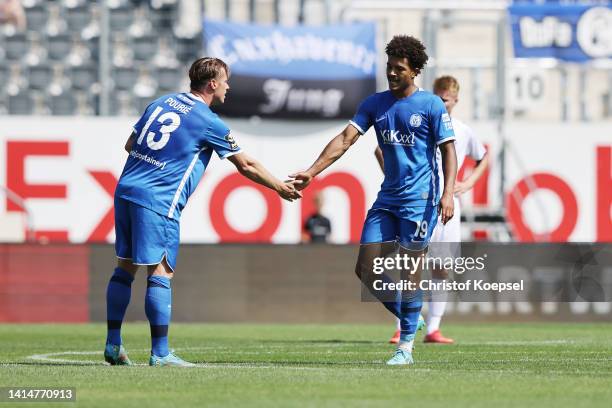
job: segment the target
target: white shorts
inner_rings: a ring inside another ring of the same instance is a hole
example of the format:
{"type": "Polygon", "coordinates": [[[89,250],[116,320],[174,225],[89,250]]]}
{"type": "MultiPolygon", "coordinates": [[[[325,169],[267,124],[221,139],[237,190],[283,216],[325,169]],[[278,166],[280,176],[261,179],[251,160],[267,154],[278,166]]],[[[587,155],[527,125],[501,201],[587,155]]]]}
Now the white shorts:
{"type": "Polygon", "coordinates": [[[459,198],[454,197],[454,215],[444,226],[439,217],[435,228],[433,232],[429,247],[428,256],[433,257],[456,257],[460,256],[461,230],[461,210],[459,198]]]}

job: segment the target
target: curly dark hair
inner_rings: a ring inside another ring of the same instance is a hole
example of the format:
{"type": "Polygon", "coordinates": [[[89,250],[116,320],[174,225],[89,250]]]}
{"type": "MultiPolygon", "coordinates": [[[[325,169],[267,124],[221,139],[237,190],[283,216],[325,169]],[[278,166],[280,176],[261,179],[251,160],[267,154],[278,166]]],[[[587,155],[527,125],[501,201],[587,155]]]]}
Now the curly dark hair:
{"type": "Polygon", "coordinates": [[[418,75],[427,62],[429,57],[425,51],[426,47],[421,42],[421,41],[414,37],[406,35],[395,35],[392,39],[386,46],[385,51],[387,55],[400,58],[407,58],[409,65],[416,73],[418,75]]]}

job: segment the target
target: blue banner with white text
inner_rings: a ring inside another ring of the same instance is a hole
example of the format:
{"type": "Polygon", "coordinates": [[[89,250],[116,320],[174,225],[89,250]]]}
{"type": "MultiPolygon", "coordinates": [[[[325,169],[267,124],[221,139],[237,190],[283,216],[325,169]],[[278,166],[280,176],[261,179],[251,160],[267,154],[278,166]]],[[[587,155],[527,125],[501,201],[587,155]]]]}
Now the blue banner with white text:
{"type": "Polygon", "coordinates": [[[376,90],[376,66],[375,27],[374,23],[361,23],[320,26],[306,26],[286,27],[274,25],[257,25],[205,20],[203,32],[206,55],[220,58],[230,65],[231,74],[229,94],[225,104],[216,109],[219,113],[230,116],[254,116],[288,118],[327,118],[332,119],[352,117],[359,103],[376,90]]]}
{"type": "Polygon", "coordinates": [[[601,59],[612,58],[612,2],[599,0],[583,1],[522,1],[514,2],[509,8],[509,13],[512,31],[514,54],[516,58],[551,58],[574,62],[585,62],[595,59],[601,59]]]}

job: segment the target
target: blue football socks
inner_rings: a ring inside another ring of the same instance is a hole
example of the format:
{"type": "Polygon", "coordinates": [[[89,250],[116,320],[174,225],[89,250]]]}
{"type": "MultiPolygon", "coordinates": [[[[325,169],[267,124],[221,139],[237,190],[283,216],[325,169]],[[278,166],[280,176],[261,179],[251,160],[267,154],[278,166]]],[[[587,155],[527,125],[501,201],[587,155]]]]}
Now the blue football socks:
{"type": "Polygon", "coordinates": [[[145,301],[145,312],[150,324],[152,344],[152,354],[159,357],[164,357],[169,354],[168,343],[168,329],[171,318],[171,287],[169,278],[154,275],[149,277],[147,287],[145,301]]]}
{"type": "Polygon", "coordinates": [[[132,275],[121,268],[117,267],[109,282],[106,293],[107,309],[107,344],[122,345],[121,332],[121,326],[128,306],[130,301],[131,293],[131,285],[134,279],[132,275]]]}
{"type": "Polygon", "coordinates": [[[400,342],[407,341],[411,341],[414,339],[418,326],[419,317],[422,307],[422,302],[423,292],[419,289],[418,291],[411,293],[409,298],[404,298],[401,303],[400,332],[400,342]]]}

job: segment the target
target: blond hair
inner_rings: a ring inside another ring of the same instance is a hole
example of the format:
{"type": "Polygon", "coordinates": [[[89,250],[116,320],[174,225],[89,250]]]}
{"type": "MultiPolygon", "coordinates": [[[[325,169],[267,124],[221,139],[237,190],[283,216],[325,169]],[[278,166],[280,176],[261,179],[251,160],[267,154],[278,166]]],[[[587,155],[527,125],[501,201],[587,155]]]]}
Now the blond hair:
{"type": "Polygon", "coordinates": [[[460,88],[459,84],[456,78],[447,74],[446,76],[442,76],[437,78],[434,82],[433,87],[433,91],[436,95],[445,91],[450,91],[458,94],[460,88]]]}

